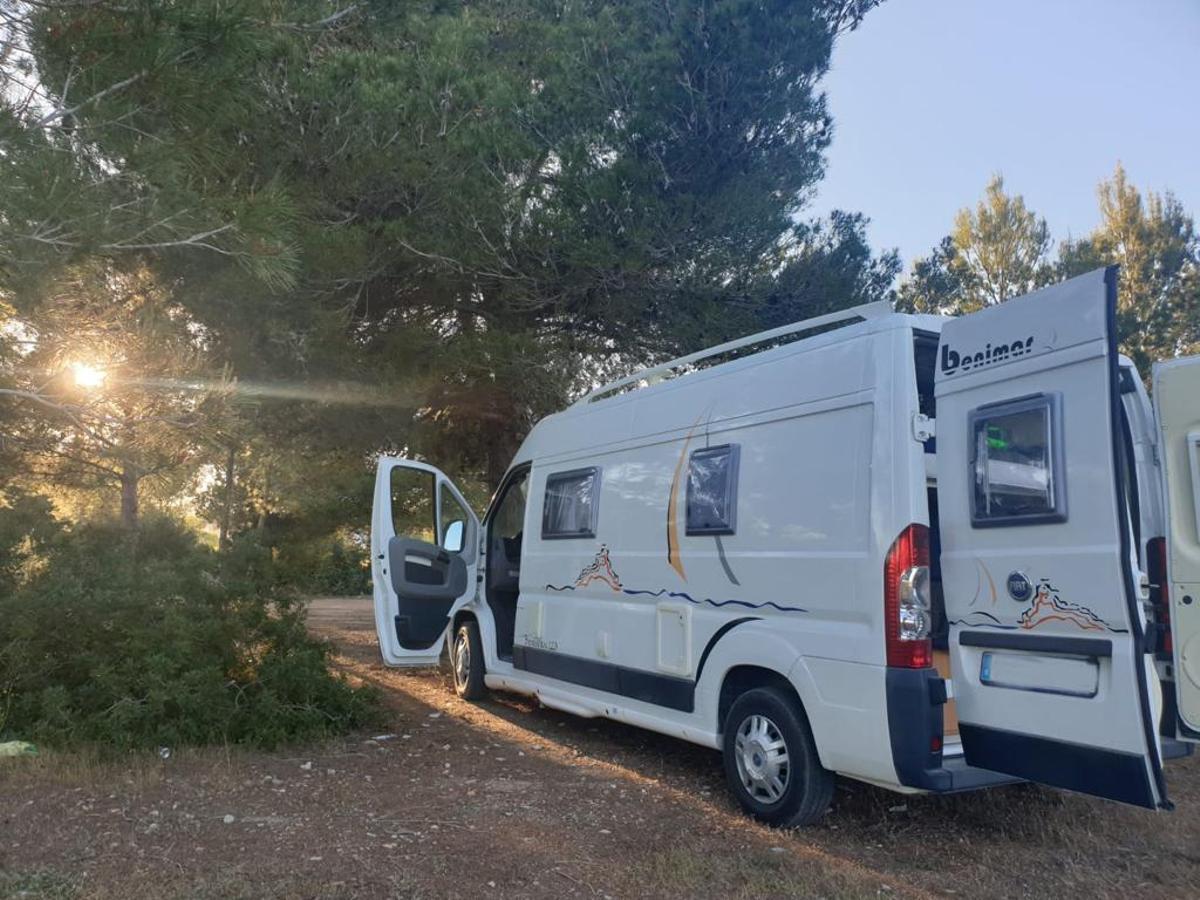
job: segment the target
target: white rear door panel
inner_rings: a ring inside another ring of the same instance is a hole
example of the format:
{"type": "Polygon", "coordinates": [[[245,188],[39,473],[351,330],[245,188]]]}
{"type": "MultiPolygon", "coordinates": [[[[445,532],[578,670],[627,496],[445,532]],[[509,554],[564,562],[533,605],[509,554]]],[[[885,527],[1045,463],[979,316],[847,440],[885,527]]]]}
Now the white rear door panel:
{"type": "Polygon", "coordinates": [[[1116,269],[1095,272],[947,323],[941,335],[936,386],[941,557],[956,702],[965,757],[971,765],[1154,809],[1166,801],[1156,727],[1161,700],[1152,658],[1143,652],[1145,623],[1125,478],[1132,454],[1123,436],[1114,331],[1116,269]]]}

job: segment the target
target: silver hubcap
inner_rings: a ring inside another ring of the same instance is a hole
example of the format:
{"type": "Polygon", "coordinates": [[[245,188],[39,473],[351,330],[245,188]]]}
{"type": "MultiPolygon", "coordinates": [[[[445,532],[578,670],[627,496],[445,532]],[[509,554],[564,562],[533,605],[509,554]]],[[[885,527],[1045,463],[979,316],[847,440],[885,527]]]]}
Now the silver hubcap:
{"type": "Polygon", "coordinates": [[[778,727],[767,717],[760,715],[752,715],[743,720],[737,730],[735,740],[735,758],[739,776],[744,787],[751,796],[760,802],[769,803],[777,802],[784,794],[788,786],[791,770],[787,746],[778,727]]]}
{"type": "Polygon", "coordinates": [[[454,671],[456,683],[461,686],[467,684],[470,668],[470,642],[465,631],[457,634],[454,646],[454,671]]]}

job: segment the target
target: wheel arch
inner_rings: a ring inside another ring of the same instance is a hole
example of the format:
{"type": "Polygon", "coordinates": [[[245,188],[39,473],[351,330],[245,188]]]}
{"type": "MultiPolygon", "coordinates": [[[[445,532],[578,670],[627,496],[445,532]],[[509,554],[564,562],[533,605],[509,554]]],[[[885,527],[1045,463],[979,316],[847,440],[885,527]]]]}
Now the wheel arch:
{"type": "Polygon", "coordinates": [[[480,626],[479,618],[472,609],[463,608],[457,611],[452,618],[450,626],[450,634],[453,635],[464,621],[469,620],[475,621],[477,626],[480,626]]]}
{"type": "Polygon", "coordinates": [[[710,729],[717,735],[723,734],[726,715],[738,693],[755,687],[776,686],[795,702],[814,739],[823,765],[832,770],[836,748],[821,694],[793,639],[779,630],[777,625],[767,619],[747,623],[728,632],[713,647],[706,666],[701,675],[697,698],[699,712],[710,729]]]}
{"type": "Polygon", "coordinates": [[[796,705],[799,712],[804,715],[804,704],[794,686],[786,676],[772,669],[754,664],[740,664],[727,670],[722,681],[718,697],[717,720],[717,730],[720,735],[724,732],[729,711],[738,697],[750,690],[758,688],[775,688],[790,698],[796,705]]]}

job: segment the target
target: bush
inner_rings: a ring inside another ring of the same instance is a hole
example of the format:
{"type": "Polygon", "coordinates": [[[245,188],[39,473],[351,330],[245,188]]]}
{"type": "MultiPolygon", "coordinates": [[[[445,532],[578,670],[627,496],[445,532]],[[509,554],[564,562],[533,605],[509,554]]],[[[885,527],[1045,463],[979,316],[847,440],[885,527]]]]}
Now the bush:
{"type": "Polygon", "coordinates": [[[0,733],[57,745],[91,741],[127,747],[225,742],[266,746],[338,733],[375,720],[378,705],[373,690],[352,687],[329,670],[329,646],[306,633],[302,603],[276,588],[269,553],[247,539],[221,555],[207,549],[177,522],[148,519],[135,534],[112,524],[80,525],[50,538],[43,547],[44,561],[30,578],[0,600],[0,733]]]}
{"type": "Polygon", "coordinates": [[[371,589],[369,559],[369,552],[362,536],[338,533],[332,536],[315,539],[288,536],[278,541],[275,560],[277,576],[280,582],[308,595],[323,596],[351,596],[369,593],[371,589]]]}

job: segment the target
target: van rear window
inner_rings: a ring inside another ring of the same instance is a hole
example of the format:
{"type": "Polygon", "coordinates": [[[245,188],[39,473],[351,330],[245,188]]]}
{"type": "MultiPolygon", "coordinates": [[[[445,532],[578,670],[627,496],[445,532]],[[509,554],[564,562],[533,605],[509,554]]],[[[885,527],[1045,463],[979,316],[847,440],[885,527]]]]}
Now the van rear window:
{"type": "Polygon", "coordinates": [[[552,474],[547,477],[543,509],[542,538],[547,539],[572,538],[590,538],[595,536],[600,480],[600,472],[596,467],[552,474]]]}
{"type": "Polygon", "coordinates": [[[734,443],[696,450],[691,455],[688,468],[686,535],[719,535],[736,533],[737,485],[739,446],[734,443]]]}
{"type": "Polygon", "coordinates": [[[979,408],[970,413],[972,525],[979,527],[1065,521],[1066,503],[1059,424],[1059,398],[1057,394],[1043,394],[979,408]]]}

